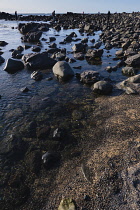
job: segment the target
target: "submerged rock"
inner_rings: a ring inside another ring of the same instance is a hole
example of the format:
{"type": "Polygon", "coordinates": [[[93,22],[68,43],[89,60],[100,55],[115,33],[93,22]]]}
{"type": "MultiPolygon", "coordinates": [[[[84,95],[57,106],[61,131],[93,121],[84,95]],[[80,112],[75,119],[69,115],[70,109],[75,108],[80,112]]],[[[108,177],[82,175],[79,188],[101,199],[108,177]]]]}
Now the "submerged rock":
{"type": "Polygon", "coordinates": [[[103,53],[103,49],[93,50],[94,49],[89,49],[86,54],[85,57],[88,59],[92,59],[96,58],[101,57],[103,53]]]}
{"type": "Polygon", "coordinates": [[[31,75],[31,79],[33,79],[37,81],[41,80],[43,76],[42,77],[42,73],[38,71],[34,71],[31,75]]]}
{"type": "Polygon", "coordinates": [[[60,158],[60,154],[56,152],[51,152],[49,151],[44,154],[42,156],[43,163],[45,168],[48,169],[53,168],[51,167],[57,166],[55,165],[59,162],[60,158]]]}

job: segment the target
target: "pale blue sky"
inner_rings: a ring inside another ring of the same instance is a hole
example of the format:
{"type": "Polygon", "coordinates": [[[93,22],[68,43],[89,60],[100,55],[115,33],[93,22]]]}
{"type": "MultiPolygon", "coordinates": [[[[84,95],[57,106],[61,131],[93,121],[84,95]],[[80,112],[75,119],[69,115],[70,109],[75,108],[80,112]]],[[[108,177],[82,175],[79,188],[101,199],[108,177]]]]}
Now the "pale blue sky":
{"type": "Polygon", "coordinates": [[[140,0],[0,0],[0,11],[8,12],[10,13],[14,13],[14,11],[18,11],[18,13],[50,13],[54,10],[58,13],[66,13],[67,11],[71,12],[75,12],[82,13],[83,11],[86,13],[90,13],[105,12],[105,14],[109,10],[112,12],[129,12],[136,11],[136,12],[140,10],[140,0]]]}

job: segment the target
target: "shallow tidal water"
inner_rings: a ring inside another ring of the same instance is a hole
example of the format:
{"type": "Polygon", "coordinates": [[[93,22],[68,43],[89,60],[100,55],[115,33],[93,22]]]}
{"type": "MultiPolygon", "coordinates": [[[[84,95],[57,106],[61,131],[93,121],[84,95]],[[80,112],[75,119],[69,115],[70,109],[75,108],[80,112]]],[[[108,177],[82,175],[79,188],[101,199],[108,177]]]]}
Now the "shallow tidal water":
{"type": "MultiPolygon", "coordinates": [[[[2,139],[7,133],[10,134],[14,128],[24,125],[28,122],[34,120],[40,122],[45,120],[49,122],[55,126],[59,126],[61,124],[65,121],[71,121],[73,111],[78,110],[76,111],[82,110],[83,113],[88,112],[87,105],[91,107],[94,103],[95,96],[91,91],[90,87],[83,85],[75,76],[70,80],[66,82],[59,82],[53,75],[52,70],[43,70],[43,79],[40,81],[35,81],[30,78],[32,71],[25,69],[21,70],[14,74],[10,74],[3,70],[7,59],[11,57],[11,52],[8,50],[15,49],[20,45],[25,45],[21,41],[21,35],[18,30],[16,21],[8,21],[0,20],[0,41],[5,41],[9,43],[5,47],[1,47],[1,51],[4,52],[1,56],[5,58],[5,63],[0,66],[0,93],[1,97],[0,102],[0,135],[2,139]],[[24,93],[19,90],[24,87],[29,87],[29,92],[24,93]],[[49,81],[46,78],[53,77],[53,80],[49,81]]],[[[98,65],[90,64],[85,60],[71,63],[71,67],[82,66],[82,69],[73,69],[75,73],[80,73],[86,70],[95,70],[99,72],[101,76],[112,79],[115,83],[124,80],[126,77],[122,75],[120,67],[117,71],[110,74],[106,72],[105,68],[109,65],[115,66],[118,61],[114,61],[111,59],[115,57],[116,49],[112,49],[108,54],[105,49],[102,59],[102,63],[98,65]]],[[[49,37],[53,36],[57,37],[55,42],[58,48],[67,48],[67,57],[73,57],[72,51],[72,47],[75,43],[79,43],[80,41],[68,43],[64,45],[58,43],[64,40],[65,37],[74,31],[78,35],[77,38],[83,38],[87,37],[87,33],[80,34],[78,29],[74,29],[62,30],[58,32],[51,28],[48,32],[43,32],[42,38],[46,38],[47,41],[41,41],[41,52],[45,51],[45,49],[49,49],[49,44],[47,42],[49,37]]],[[[89,40],[94,39],[97,41],[101,32],[101,31],[95,33],[93,36],[89,36],[89,40]]],[[[32,52],[31,49],[23,50],[23,54],[27,54],[32,52]]],[[[87,42],[89,46],[94,45],[89,41],[87,42]]],[[[104,48],[103,44],[100,48],[104,48]]],[[[78,117],[74,119],[78,121],[78,117]]]]}

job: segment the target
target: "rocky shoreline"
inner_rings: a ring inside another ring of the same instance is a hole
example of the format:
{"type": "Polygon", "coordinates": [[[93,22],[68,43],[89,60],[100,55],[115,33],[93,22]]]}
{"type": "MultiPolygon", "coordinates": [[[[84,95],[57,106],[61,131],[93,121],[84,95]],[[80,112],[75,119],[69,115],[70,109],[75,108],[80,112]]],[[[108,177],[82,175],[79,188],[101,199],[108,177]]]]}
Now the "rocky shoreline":
{"type": "MultiPolygon", "coordinates": [[[[22,126],[15,124],[14,128],[1,139],[0,144],[0,158],[1,176],[0,185],[1,189],[0,196],[0,203],[1,209],[48,209],[52,210],[56,209],[63,210],[65,205],[70,206],[65,209],[80,209],[84,210],[97,209],[138,209],[140,205],[139,195],[138,197],[140,181],[139,174],[140,168],[139,164],[140,158],[139,120],[140,112],[139,108],[140,76],[139,72],[140,66],[140,13],[117,13],[111,14],[108,22],[107,14],[80,14],[68,13],[63,15],[57,14],[54,21],[53,16],[19,16],[19,21],[43,21],[43,23],[28,22],[19,24],[18,29],[22,36],[21,38],[23,45],[11,50],[12,52],[11,58],[6,61],[4,69],[8,73],[15,73],[25,68],[31,71],[31,78],[38,82],[43,79],[44,71],[48,70],[52,72],[54,77],[61,82],[68,82],[71,78],[76,77],[78,82],[92,90],[94,95],[92,104],[87,102],[79,104],[70,103],[63,107],[56,107],[56,113],[63,109],[63,119],[59,120],[54,117],[54,121],[48,121],[47,110],[41,120],[33,119],[29,121],[21,122],[22,126]],[[104,77],[97,71],[87,70],[77,74],[71,66],[71,63],[85,59],[90,63],[95,65],[101,62],[104,51],[109,51],[113,48],[117,50],[114,59],[119,61],[116,66],[107,66],[105,70],[109,73],[114,72],[121,68],[122,73],[129,78],[117,84],[108,77],[104,77]],[[47,41],[41,38],[43,32],[48,31],[51,27],[57,31],[77,28],[81,34],[86,33],[87,37],[80,40],[75,32],[67,35],[61,43],[63,47],[59,49],[55,42],[58,37],[49,37],[49,49],[41,53],[41,48],[40,41],[47,41]],[[72,48],[72,53],[73,57],[67,57],[67,48],[64,48],[65,44],[75,42],[72,48]],[[89,38],[97,31],[101,31],[100,38],[97,42],[89,38]],[[27,54],[23,54],[23,49],[30,48],[32,43],[37,44],[32,49],[32,53],[27,54]],[[112,92],[121,90],[121,95],[113,96],[112,92]],[[87,45],[90,39],[92,46],[87,45]],[[68,119],[64,118],[68,113],[68,119]]],[[[0,13],[0,19],[10,20],[14,20],[14,16],[6,13],[0,13]]],[[[46,106],[49,102],[48,97],[41,101],[40,109],[45,110],[46,106]]],[[[0,64],[4,64],[5,60],[1,54],[0,59],[0,64]]],[[[6,41],[0,41],[0,47],[7,45],[6,41]]],[[[26,87],[20,91],[28,93],[29,89],[26,87]]],[[[52,77],[47,80],[52,80],[52,77]]]]}

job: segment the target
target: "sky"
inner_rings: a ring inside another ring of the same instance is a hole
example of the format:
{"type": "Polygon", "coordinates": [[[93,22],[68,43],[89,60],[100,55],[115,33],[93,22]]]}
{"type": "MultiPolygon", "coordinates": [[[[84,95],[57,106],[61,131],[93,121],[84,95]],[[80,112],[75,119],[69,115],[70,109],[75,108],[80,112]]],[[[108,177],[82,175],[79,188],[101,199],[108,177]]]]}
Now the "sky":
{"type": "Polygon", "coordinates": [[[101,12],[106,13],[110,10],[112,13],[117,12],[131,12],[135,11],[136,12],[140,11],[140,0],[0,0],[0,11],[11,13],[13,13],[16,11],[19,13],[50,13],[54,10],[58,13],[74,12],[81,13],[84,11],[86,13],[96,13],[101,12]]]}

